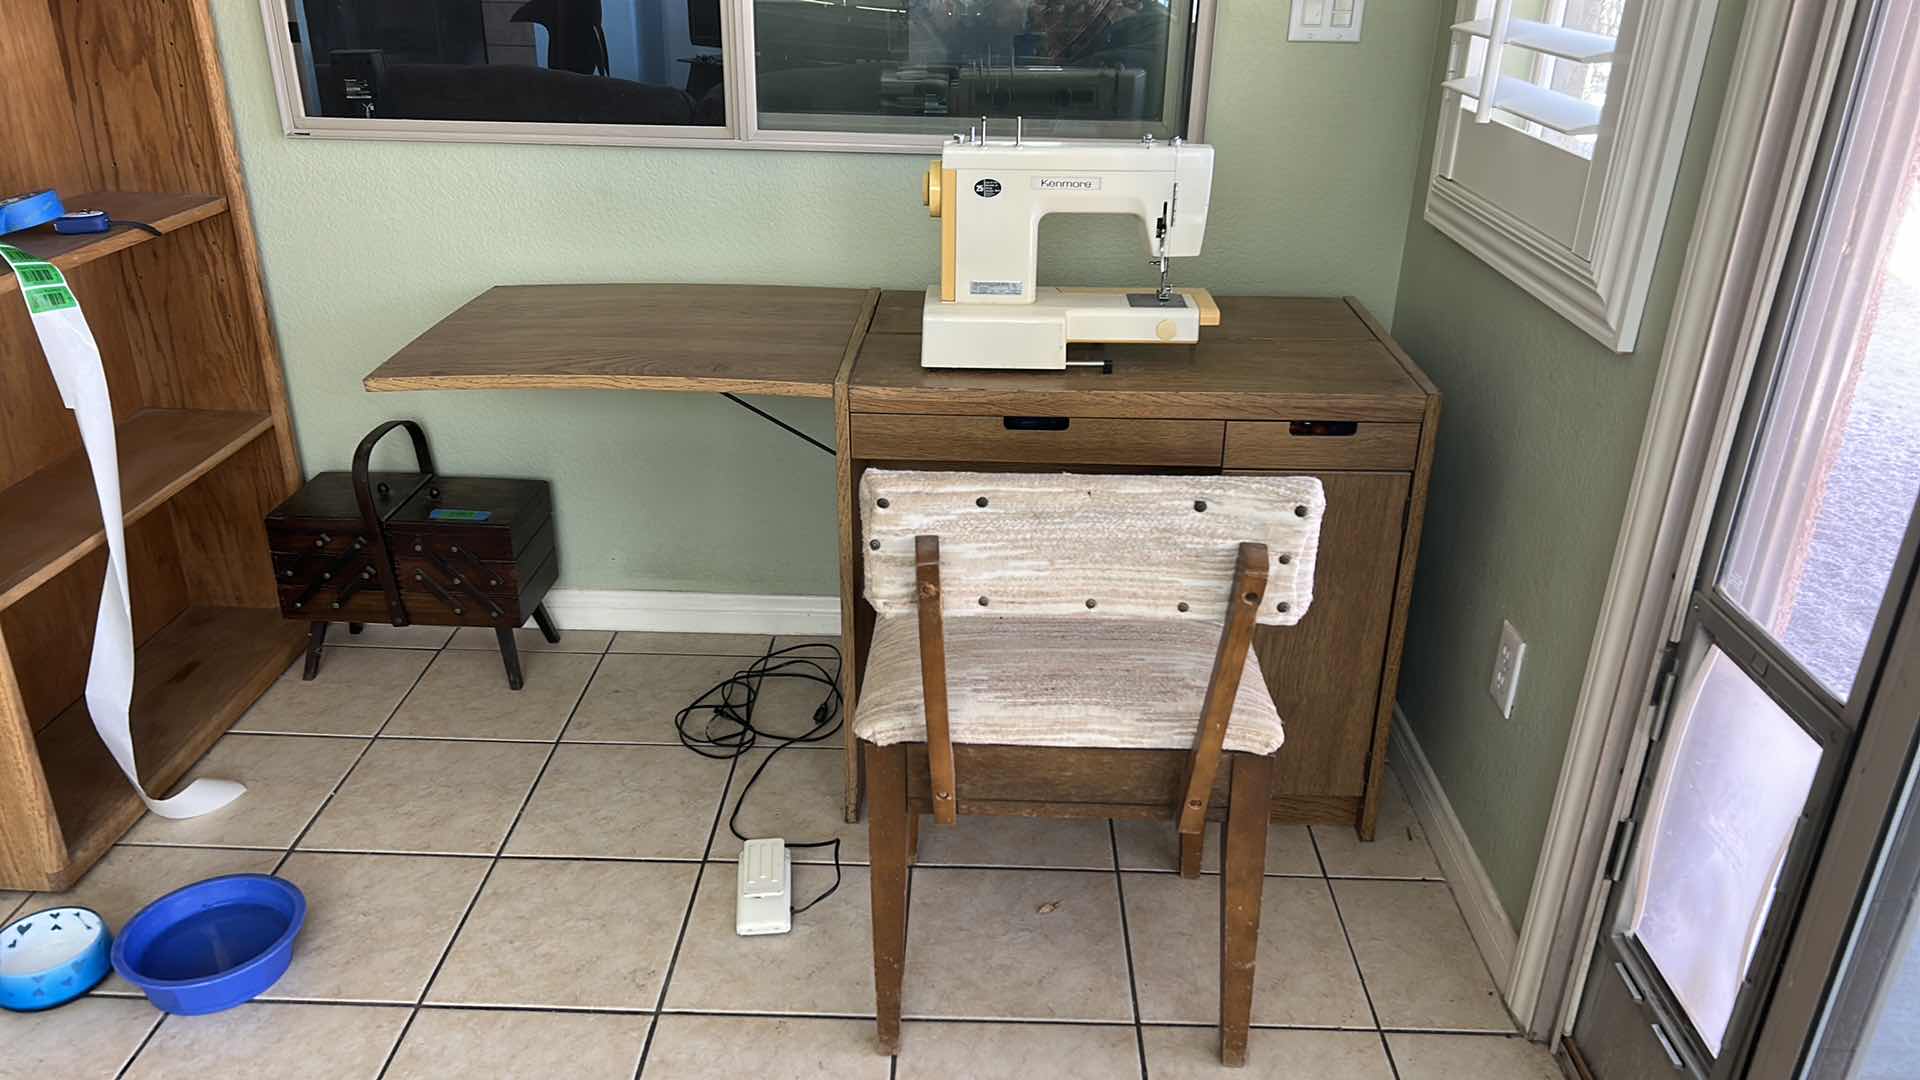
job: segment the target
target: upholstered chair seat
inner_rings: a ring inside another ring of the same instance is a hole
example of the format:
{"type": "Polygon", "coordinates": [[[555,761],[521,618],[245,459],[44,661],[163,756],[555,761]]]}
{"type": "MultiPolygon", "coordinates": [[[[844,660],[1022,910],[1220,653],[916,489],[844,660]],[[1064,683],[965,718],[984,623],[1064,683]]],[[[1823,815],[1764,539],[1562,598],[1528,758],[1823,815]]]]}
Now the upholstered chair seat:
{"type": "MultiPolygon", "coordinates": [[[[1219,640],[1219,626],[1211,622],[1066,617],[956,618],[945,625],[950,735],[959,744],[1189,750],[1193,745],[1219,640]]],[[[897,615],[877,619],[854,727],[857,737],[879,746],[927,741],[916,619],[897,615]]],[[[1267,756],[1283,744],[1282,723],[1252,650],[1247,651],[1222,749],[1267,756]]]]}

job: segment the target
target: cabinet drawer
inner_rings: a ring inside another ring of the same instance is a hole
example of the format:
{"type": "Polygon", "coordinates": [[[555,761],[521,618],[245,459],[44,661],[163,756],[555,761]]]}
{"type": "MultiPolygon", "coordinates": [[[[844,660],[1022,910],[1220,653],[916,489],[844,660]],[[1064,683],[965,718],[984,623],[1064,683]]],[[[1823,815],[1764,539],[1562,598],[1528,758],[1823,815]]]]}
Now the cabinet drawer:
{"type": "Polygon", "coordinates": [[[1225,446],[1225,467],[1247,469],[1411,470],[1417,456],[1421,425],[1414,423],[1374,422],[1276,422],[1232,421],[1226,423],[1225,446]]]}
{"type": "Polygon", "coordinates": [[[1103,464],[1156,466],[1220,467],[1225,425],[1223,421],[1060,417],[1021,417],[855,413],[850,417],[853,455],[864,459],[1049,464],[1103,464]]]}

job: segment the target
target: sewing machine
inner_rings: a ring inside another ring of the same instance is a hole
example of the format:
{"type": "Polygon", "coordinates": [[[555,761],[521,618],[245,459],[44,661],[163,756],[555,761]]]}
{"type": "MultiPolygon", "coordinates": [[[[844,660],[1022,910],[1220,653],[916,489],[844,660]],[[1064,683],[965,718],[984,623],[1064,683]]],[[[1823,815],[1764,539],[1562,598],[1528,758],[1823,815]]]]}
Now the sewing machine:
{"type": "Polygon", "coordinates": [[[926,172],[923,200],[941,224],[941,281],[927,290],[922,321],[922,367],[1064,370],[1068,343],[1194,344],[1202,326],[1218,324],[1218,309],[1205,289],[1174,290],[1169,281],[1169,258],[1200,253],[1210,201],[1213,148],[1181,141],[1025,141],[1018,125],[1013,141],[989,141],[984,120],[967,136],[956,135],[926,172]],[[1049,213],[1128,213],[1143,222],[1151,261],[1159,267],[1159,288],[1133,291],[1038,286],[1035,282],[1039,220],[1049,213]]]}

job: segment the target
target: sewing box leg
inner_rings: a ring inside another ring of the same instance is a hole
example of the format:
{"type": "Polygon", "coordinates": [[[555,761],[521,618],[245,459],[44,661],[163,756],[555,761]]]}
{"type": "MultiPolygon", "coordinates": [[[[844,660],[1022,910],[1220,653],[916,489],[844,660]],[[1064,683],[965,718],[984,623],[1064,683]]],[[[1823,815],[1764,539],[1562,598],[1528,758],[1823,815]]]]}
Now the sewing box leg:
{"type": "Polygon", "coordinates": [[[547,642],[557,644],[562,639],[543,603],[535,606],[532,614],[536,623],[547,642]]]}
{"type": "Polygon", "coordinates": [[[511,690],[518,691],[524,687],[524,681],[517,646],[512,628],[496,627],[495,631],[503,663],[511,690]]]}
{"type": "Polygon", "coordinates": [[[311,681],[316,678],[320,668],[326,635],[330,624],[323,621],[316,621],[310,624],[309,636],[302,677],[303,681],[311,681]]]}

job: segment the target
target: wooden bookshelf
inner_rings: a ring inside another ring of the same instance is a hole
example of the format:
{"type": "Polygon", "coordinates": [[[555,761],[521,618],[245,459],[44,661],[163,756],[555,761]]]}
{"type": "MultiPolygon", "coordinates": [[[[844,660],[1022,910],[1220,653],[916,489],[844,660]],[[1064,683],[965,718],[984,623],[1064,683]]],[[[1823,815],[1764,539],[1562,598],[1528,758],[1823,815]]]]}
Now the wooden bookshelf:
{"type": "MultiPolygon", "coordinates": [[[[94,209],[106,211],[113,222],[129,221],[150,225],[164,234],[224,212],[227,204],[223,196],[137,192],[93,192],[74,197],[62,197],[68,210],[94,209]]],[[[4,237],[4,242],[50,262],[65,272],[124,249],[160,238],[132,225],[115,224],[107,233],[64,235],[55,232],[50,224],[4,237]]],[[[17,279],[10,273],[0,279],[0,296],[18,289],[17,279]]]]}
{"type": "MultiPolygon", "coordinates": [[[[0,492],[0,608],[5,608],[105,543],[105,534],[86,457],[76,452],[0,492]]],[[[143,409],[116,426],[125,523],[134,523],[273,426],[266,412],[158,409],[143,409]]]]}
{"type": "MultiPolygon", "coordinates": [[[[300,645],[301,629],[286,622],[275,609],[194,607],[187,609],[136,651],[137,674],[131,716],[142,778],[149,791],[164,791],[180,779],[258,695],[287,668],[286,641],[300,645]]],[[[84,702],[68,707],[37,735],[38,748],[69,857],[69,869],[48,883],[54,889],[71,883],[144,813],[144,807],[94,731],[84,702]]]]}
{"type": "MultiPolygon", "coordinates": [[[[62,236],[43,226],[4,239],[62,268],[98,341],[115,412],[137,657],[132,726],[141,779],[149,793],[164,796],[299,653],[303,629],[279,617],[264,533],[263,514],[297,487],[300,474],[207,0],[24,0],[9,6],[0,62],[10,81],[0,107],[0,192],[55,188],[67,206],[151,225],[160,235],[122,224],[103,234],[62,236]]],[[[60,889],[77,880],[145,811],[96,735],[83,695],[107,552],[90,471],[72,414],[62,405],[11,273],[0,277],[0,889],[60,889]]]]}

